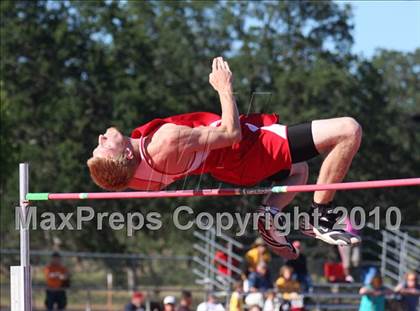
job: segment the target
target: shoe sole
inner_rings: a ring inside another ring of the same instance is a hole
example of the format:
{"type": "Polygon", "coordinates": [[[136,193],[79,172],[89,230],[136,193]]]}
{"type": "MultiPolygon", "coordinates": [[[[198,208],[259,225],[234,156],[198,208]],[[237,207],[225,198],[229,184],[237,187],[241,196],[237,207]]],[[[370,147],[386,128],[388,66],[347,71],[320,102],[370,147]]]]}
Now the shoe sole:
{"type": "MultiPolygon", "coordinates": [[[[351,235],[350,239],[351,243],[349,244],[342,240],[338,239],[331,238],[330,235],[326,234],[322,234],[318,229],[312,226],[311,227],[311,231],[305,230],[306,229],[301,230],[302,234],[318,239],[325,242],[326,243],[331,245],[344,246],[356,246],[360,244],[361,243],[361,239],[360,238],[353,235],[351,235]]],[[[333,231],[332,234],[334,234],[333,231]]]]}
{"type": "Polygon", "coordinates": [[[272,222],[273,220],[270,212],[270,229],[265,229],[265,222],[261,219],[263,216],[258,217],[258,229],[259,233],[265,242],[270,248],[274,253],[284,258],[289,260],[291,259],[295,259],[299,256],[297,252],[293,246],[288,240],[286,236],[283,236],[289,244],[282,244],[275,240],[272,236],[270,230],[273,230],[273,226],[272,222]]]}

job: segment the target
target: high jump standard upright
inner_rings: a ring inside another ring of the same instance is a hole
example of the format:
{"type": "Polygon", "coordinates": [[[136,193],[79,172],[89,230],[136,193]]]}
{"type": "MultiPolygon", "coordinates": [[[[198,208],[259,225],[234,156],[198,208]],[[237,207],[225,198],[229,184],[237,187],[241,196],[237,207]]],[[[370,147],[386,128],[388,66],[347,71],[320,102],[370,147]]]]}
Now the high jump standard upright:
{"type": "Polygon", "coordinates": [[[10,266],[11,282],[10,281],[11,298],[11,311],[32,311],[32,300],[31,275],[29,237],[29,225],[27,221],[29,203],[26,198],[29,187],[29,163],[19,163],[19,207],[16,208],[16,217],[19,216],[20,220],[19,226],[20,234],[20,266],[10,266]]]}

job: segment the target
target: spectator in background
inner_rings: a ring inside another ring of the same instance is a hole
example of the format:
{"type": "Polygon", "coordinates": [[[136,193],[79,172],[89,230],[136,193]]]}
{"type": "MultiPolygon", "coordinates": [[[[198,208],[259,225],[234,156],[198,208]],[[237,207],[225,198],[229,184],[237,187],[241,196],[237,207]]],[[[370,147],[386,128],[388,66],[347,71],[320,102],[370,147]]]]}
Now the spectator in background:
{"type": "Polygon", "coordinates": [[[242,281],[243,287],[243,291],[244,293],[248,293],[249,291],[249,282],[248,278],[249,276],[249,272],[247,269],[245,272],[241,273],[241,275],[240,277],[242,281]]]}
{"type": "Polygon", "coordinates": [[[249,271],[251,272],[255,272],[257,265],[261,262],[265,262],[263,263],[268,264],[271,259],[271,257],[263,239],[260,237],[255,240],[255,241],[252,248],[245,254],[245,258],[247,262],[249,271]]]}
{"type": "Polygon", "coordinates": [[[285,265],[280,269],[280,273],[279,277],[276,281],[276,286],[280,294],[281,292],[282,301],[279,307],[280,311],[286,310],[295,311],[300,311],[304,310],[303,303],[303,297],[299,295],[301,289],[301,285],[297,280],[293,280],[293,268],[285,265]]]}
{"type": "Polygon", "coordinates": [[[293,268],[285,265],[286,266],[282,266],[280,270],[279,277],[276,281],[276,286],[278,290],[282,295],[282,298],[286,300],[290,300],[295,298],[300,291],[300,283],[292,278],[293,276],[293,268]]]}
{"type": "Polygon", "coordinates": [[[245,299],[246,308],[248,311],[254,307],[256,307],[260,308],[261,311],[264,305],[264,295],[260,292],[252,292],[248,294],[245,299]]]}
{"type": "Polygon", "coordinates": [[[419,302],[420,290],[420,286],[416,272],[410,272],[406,274],[404,282],[400,284],[395,288],[395,292],[399,293],[402,297],[402,302],[404,311],[415,311],[420,309],[419,302]]]}
{"type": "Polygon", "coordinates": [[[241,281],[237,281],[234,286],[234,290],[231,296],[229,306],[229,311],[243,311],[243,296],[242,298],[243,292],[243,285],[241,281]]]}
{"type": "Polygon", "coordinates": [[[217,297],[212,293],[209,293],[207,296],[207,301],[200,303],[197,308],[196,311],[225,311],[225,309],[222,304],[221,304],[217,301],[217,297]]]}
{"type": "Polygon", "coordinates": [[[146,310],[144,302],[145,299],[143,293],[141,292],[133,292],[131,299],[131,301],[125,306],[124,311],[144,311],[146,310]]]}
{"type": "Polygon", "coordinates": [[[248,279],[250,292],[265,292],[268,290],[273,288],[271,278],[268,269],[267,264],[264,262],[260,262],[256,267],[256,271],[250,273],[248,279]]]}
{"type": "Polygon", "coordinates": [[[306,292],[312,287],[312,283],[310,274],[308,273],[306,256],[304,254],[302,249],[301,242],[296,240],[291,243],[295,248],[297,250],[298,256],[296,259],[286,261],[286,266],[292,267],[294,272],[295,279],[300,283],[302,291],[306,292]]]}
{"type": "Polygon", "coordinates": [[[65,288],[69,286],[69,274],[67,268],[62,264],[60,255],[58,252],[54,252],[51,257],[50,263],[44,268],[44,272],[46,281],[46,294],[45,305],[48,311],[54,310],[55,305],[59,311],[64,310],[67,304],[67,299],[66,295],[65,288]]]}
{"type": "MultiPolygon", "coordinates": [[[[220,274],[225,276],[228,275],[232,275],[232,271],[228,268],[227,263],[229,262],[229,258],[228,254],[227,254],[221,250],[217,250],[215,253],[214,260],[216,267],[220,274]]],[[[235,267],[239,267],[239,261],[234,258],[231,258],[231,265],[235,267]]],[[[228,248],[228,243],[227,242],[224,246],[227,250],[228,248]]],[[[234,249],[232,249],[233,253],[234,249]]]]}
{"type": "Polygon", "coordinates": [[[178,305],[177,311],[191,311],[192,299],[192,295],[190,291],[184,290],[181,293],[181,297],[179,307],[178,305]]]}
{"type": "Polygon", "coordinates": [[[278,310],[278,306],[276,306],[276,296],[274,291],[270,290],[266,293],[266,297],[263,308],[263,311],[273,311],[278,310]]]}
{"type": "Polygon", "coordinates": [[[369,283],[369,284],[363,287],[359,290],[359,294],[362,295],[361,302],[360,301],[359,311],[385,311],[385,296],[393,294],[393,292],[383,286],[382,281],[382,277],[379,275],[375,275],[369,283]]]}
{"type": "MultiPolygon", "coordinates": [[[[345,245],[338,245],[338,249],[341,259],[345,276],[345,281],[350,283],[354,283],[354,279],[351,273],[351,268],[359,268],[360,258],[360,245],[349,246],[345,245]]],[[[347,217],[345,220],[345,231],[357,236],[359,235],[359,231],[353,228],[350,219],[347,217]]]]}
{"type": "Polygon", "coordinates": [[[166,296],[163,301],[163,311],[175,311],[176,299],[174,296],[166,296]]]}
{"type": "Polygon", "coordinates": [[[241,264],[240,265],[240,270],[242,271],[240,277],[241,282],[242,280],[243,287],[243,291],[244,293],[248,293],[249,291],[249,283],[248,278],[250,273],[249,268],[249,266],[247,260],[243,260],[241,264]]]}

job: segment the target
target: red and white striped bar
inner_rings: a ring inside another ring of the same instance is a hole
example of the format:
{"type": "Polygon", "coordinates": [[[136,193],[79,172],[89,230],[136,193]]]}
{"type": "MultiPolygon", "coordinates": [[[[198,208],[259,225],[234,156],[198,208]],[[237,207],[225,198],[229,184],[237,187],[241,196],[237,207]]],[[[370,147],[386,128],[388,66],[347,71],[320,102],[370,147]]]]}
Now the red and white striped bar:
{"type": "Polygon", "coordinates": [[[283,186],[277,186],[269,188],[231,188],[209,189],[196,190],[140,191],[114,192],[69,193],[28,193],[25,198],[29,201],[56,200],[71,200],[102,199],[106,200],[113,199],[139,199],[162,198],[189,197],[216,196],[262,195],[271,193],[302,192],[309,192],[329,190],[356,190],[378,188],[415,186],[420,186],[420,178],[407,178],[405,179],[398,179],[380,180],[353,182],[326,184],[299,185],[283,186]]]}

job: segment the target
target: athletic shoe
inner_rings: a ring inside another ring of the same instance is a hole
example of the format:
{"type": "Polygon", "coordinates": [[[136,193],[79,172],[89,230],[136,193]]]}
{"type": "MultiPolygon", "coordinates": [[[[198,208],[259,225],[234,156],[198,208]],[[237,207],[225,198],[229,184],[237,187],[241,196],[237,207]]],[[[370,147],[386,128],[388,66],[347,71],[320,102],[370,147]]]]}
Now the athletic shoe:
{"type": "Polygon", "coordinates": [[[309,223],[307,218],[302,218],[300,222],[300,229],[303,234],[319,239],[331,245],[344,245],[351,246],[358,245],[361,241],[360,237],[341,229],[337,221],[341,215],[334,212],[334,208],[329,204],[319,204],[313,203],[313,211],[318,211],[318,223],[316,223],[314,213],[309,214],[309,223]]]}
{"type": "MultiPolygon", "coordinates": [[[[274,216],[280,211],[276,209],[271,207],[262,207],[257,210],[259,214],[258,219],[258,230],[261,236],[267,245],[272,251],[278,255],[287,259],[296,259],[299,255],[297,251],[289,241],[286,235],[282,234],[274,225],[274,216]]],[[[280,216],[278,223],[279,226],[283,227],[284,223],[280,216]]]]}

